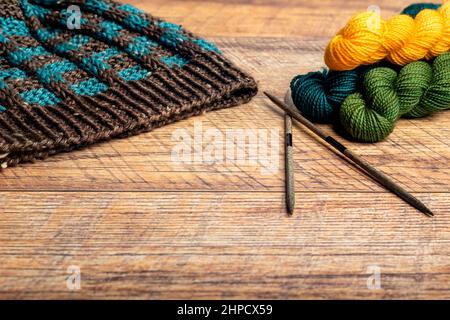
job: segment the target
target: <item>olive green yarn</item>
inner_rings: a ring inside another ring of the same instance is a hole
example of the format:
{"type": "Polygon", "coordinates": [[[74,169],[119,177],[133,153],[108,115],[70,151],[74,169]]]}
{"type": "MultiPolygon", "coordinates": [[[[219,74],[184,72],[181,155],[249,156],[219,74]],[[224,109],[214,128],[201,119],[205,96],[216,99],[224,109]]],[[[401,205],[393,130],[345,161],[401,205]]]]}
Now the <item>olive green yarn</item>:
{"type": "Polygon", "coordinates": [[[421,105],[421,100],[429,87],[433,80],[433,71],[431,66],[427,63],[423,61],[419,61],[406,65],[399,74],[396,87],[400,101],[402,101],[400,113],[402,116],[413,117],[421,117],[433,112],[430,110],[417,108],[421,105]]]}
{"type": "Polygon", "coordinates": [[[393,131],[394,125],[394,121],[390,121],[378,112],[365,106],[365,101],[361,93],[355,93],[347,98],[341,108],[340,115],[342,125],[352,137],[362,141],[371,142],[379,141],[383,139],[393,131]]]}
{"type": "Polygon", "coordinates": [[[340,110],[340,116],[341,124],[350,135],[358,140],[368,142],[377,142],[383,140],[393,131],[396,121],[401,117],[417,118],[426,116],[432,113],[450,108],[450,52],[436,58],[433,63],[422,61],[413,62],[404,67],[397,73],[394,69],[383,67],[372,69],[365,75],[363,85],[363,92],[350,95],[344,101],[340,110]]]}

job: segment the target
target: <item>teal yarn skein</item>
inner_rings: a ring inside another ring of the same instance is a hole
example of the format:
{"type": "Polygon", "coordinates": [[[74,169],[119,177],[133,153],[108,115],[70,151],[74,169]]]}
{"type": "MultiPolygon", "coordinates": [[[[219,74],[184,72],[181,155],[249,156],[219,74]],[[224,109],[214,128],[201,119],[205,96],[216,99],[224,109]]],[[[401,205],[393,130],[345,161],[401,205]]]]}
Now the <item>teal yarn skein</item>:
{"type": "MultiPolygon", "coordinates": [[[[327,123],[334,122],[338,117],[340,108],[345,98],[354,93],[361,91],[361,87],[365,74],[374,67],[386,65],[392,68],[397,68],[385,62],[377,65],[369,66],[362,66],[353,70],[344,72],[323,70],[296,76],[290,83],[292,101],[299,111],[307,118],[316,122],[327,123]]],[[[440,4],[424,3],[413,4],[404,9],[402,13],[415,17],[421,10],[433,8],[438,8],[440,4]]]]}
{"type": "Polygon", "coordinates": [[[386,62],[382,62],[377,64],[368,66],[362,66],[350,71],[333,71],[326,69],[316,72],[311,72],[304,75],[298,75],[292,80],[290,85],[292,100],[294,104],[307,118],[316,122],[327,123],[335,121],[338,116],[340,108],[345,98],[354,93],[361,91],[364,78],[367,72],[377,67],[386,66],[392,68],[399,68],[386,62]]]}
{"type": "Polygon", "coordinates": [[[391,68],[381,67],[368,71],[364,79],[363,90],[348,96],[344,101],[340,109],[340,119],[342,127],[355,139],[366,142],[377,142],[383,140],[393,131],[396,121],[401,117],[417,118],[426,116],[434,112],[450,109],[450,52],[437,57],[432,63],[421,61],[414,62],[405,66],[398,72],[391,68]]]}
{"type": "Polygon", "coordinates": [[[362,79],[359,69],[345,72],[335,72],[324,69],[322,72],[311,72],[305,75],[300,75],[294,78],[291,83],[292,100],[297,107],[306,117],[314,121],[321,122],[329,122],[334,118],[342,103],[346,97],[358,91],[359,84],[362,79]]]}

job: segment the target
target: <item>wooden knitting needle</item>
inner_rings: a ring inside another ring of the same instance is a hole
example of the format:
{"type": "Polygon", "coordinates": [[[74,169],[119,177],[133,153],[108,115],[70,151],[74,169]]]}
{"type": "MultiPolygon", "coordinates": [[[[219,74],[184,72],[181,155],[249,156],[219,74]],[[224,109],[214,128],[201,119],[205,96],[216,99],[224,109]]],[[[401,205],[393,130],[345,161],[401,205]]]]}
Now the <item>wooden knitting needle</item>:
{"type": "Polygon", "coordinates": [[[329,144],[340,152],[369,174],[373,179],[377,181],[399,197],[429,217],[433,216],[433,213],[424,204],[393,181],[386,175],[373,167],[333,138],[325,133],[304,117],[295,109],[287,105],[270,93],[264,92],[264,93],[272,102],[324,140],[329,144]]]}
{"type": "Polygon", "coordinates": [[[295,192],[294,179],[293,156],[293,150],[292,127],[292,119],[290,115],[286,113],[285,118],[285,172],[286,194],[286,203],[288,214],[291,215],[293,214],[295,206],[295,192]]]}

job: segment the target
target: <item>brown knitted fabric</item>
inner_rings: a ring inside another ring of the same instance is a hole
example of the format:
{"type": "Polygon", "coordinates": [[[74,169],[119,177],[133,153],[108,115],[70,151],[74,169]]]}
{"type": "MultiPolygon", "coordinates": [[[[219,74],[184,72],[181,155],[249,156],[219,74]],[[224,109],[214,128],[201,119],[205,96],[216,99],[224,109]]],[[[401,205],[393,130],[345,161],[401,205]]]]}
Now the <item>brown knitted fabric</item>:
{"type": "Polygon", "coordinates": [[[214,45],[196,37],[178,26],[153,17],[131,6],[107,0],[0,0],[0,163],[2,168],[26,161],[30,161],[116,137],[122,137],[150,130],[207,111],[233,106],[247,102],[256,94],[257,89],[255,81],[237,68],[225,58],[214,45]],[[81,10],[81,26],[76,29],[68,29],[66,23],[72,13],[67,7],[72,4],[77,4],[81,10]]]}

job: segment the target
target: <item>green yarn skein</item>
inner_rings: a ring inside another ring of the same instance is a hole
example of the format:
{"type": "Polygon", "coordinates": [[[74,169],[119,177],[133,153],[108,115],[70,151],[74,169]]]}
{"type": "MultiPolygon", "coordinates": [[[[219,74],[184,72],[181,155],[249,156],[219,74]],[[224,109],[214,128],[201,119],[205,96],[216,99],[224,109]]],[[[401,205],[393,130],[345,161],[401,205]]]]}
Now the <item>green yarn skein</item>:
{"type": "Polygon", "coordinates": [[[450,52],[436,58],[432,64],[422,61],[413,62],[402,68],[399,73],[390,68],[381,67],[370,70],[365,76],[363,84],[363,91],[349,95],[344,101],[340,110],[340,118],[342,126],[355,139],[367,142],[377,142],[383,140],[393,131],[396,121],[401,117],[417,118],[426,116],[434,112],[450,108],[450,52]]]}

